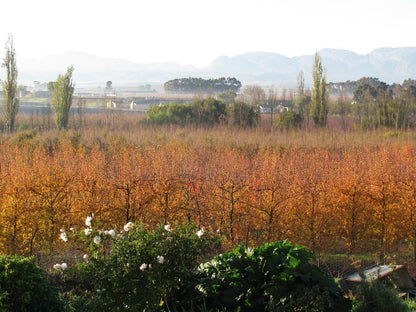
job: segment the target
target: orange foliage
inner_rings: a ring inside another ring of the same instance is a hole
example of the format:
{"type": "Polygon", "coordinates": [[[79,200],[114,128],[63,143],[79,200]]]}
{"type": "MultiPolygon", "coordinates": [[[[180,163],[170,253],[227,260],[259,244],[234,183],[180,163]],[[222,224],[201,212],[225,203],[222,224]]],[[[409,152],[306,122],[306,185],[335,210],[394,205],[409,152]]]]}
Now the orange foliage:
{"type": "Polygon", "coordinates": [[[1,207],[0,247],[3,253],[49,254],[63,248],[59,241],[60,229],[84,229],[86,215],[94,213],[94,222],[101,224],[103,228],[115,228],[121,231],[124,224],[130,221],[152,224],[195,222],[198,226],[220,231],[230,244],[256,244],[288,238],[293,242],[303,244],[318,252],[342,252],[351,253],[375,249],[387,252],[399,241],[406,241],[416,246],[416,147],[408,145],[391,147],[384,146],[340,148],[321,147],[253,148],[244,148],[214,144],[185,144],[175,143],[141,146],[119,142],[109,146],[74,147],[69,143],[49,147],[0,144],[0,185],[1,207]]]}

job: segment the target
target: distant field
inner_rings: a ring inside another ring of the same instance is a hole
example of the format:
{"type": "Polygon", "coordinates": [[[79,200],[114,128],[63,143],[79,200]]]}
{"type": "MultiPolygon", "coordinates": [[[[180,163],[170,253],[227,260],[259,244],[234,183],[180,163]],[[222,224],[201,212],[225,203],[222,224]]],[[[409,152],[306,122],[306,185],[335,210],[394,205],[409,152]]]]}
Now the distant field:
{"type": "Polygon", "coordinates": [[[21,100],[21,103],[30,103],[45,104],[51,100],[49,98],[39,97],[41,98],[33,97],[31,98],[25,98],[21,100]]]}

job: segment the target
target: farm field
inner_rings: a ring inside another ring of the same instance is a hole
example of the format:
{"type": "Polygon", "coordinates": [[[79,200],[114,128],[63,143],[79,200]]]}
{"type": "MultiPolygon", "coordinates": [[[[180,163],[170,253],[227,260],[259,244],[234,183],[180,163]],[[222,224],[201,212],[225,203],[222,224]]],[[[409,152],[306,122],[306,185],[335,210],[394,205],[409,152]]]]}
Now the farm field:
{"type": "Polygon", "coordinates": [[[10,135],[2,134],[0,147],[1,167],[1,227],[0,246],[6,253],[41,256],[45,259],[64,251],[58,242],[60,229],[82,226],[86,215],[94,212],[97,222],[120,229],[128,221],[150,224],[181,224],[191,222],[221,233],[230,247],[240,244],[253,245],[284,239],[306,246],[319,254],[369,254],[379,257],[393,253],[407,253],[409,260],[414,259],[416,197],[414,193],[416,182],[416,134],[411,130],[404,132],[369,131],[361,130],[341,131],[329,128],[325,130],[267,131],[261,128],[240,129],[224,125],[209,127],[150,126],[138,123],[138,115],[103,114],[84,116],[87,120],[79,126],[73,117],[73,129],[63,132],[27,130],[10,135]]]}

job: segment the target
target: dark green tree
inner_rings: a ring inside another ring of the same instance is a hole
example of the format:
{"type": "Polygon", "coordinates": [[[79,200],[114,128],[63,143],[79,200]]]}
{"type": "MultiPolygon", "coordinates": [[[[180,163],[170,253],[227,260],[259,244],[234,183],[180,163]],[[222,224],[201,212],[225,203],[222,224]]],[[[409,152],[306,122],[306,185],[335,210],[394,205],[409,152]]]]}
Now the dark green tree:
{"type": "Polygon", "coordinates": [[[227,116],[235,126],[242,127],[242,128],[254,126],[258,124],[260,120],[260,115],[259,106],[250,105],[242,101],[238,101],[233,105],[227,107],[227,116]]]}
{"type": "Polygon", "coordinates": [[[73,66],[69,66],[65,75],[59,75],[56,82],[55,81],[53,85],[54,89],[52,93],[52,105],[55,112],[55,122],[58,129],[63,129],[67,128],[69,117],[69,113],[72,102],[72,98],[74,90],[74,84],[72,80],[72,74],[74,70],[73,66]]]}
{"type": "Polygon", "coordinates": [[[378,97],[377,96],[377,91],[376,87],[370,86],[372,85],[365,83],[361,83],[363,84],[358,85],[353,94],[353,100],[357,103],[363,103],[366,96],[367,92],[374,98],[378,97]]]}
{"type": "Polygon", "coordinates": [[[278,127],[283,130],[283,129],[288,130],[295,129],[300,127],[303,121],[303,119],[302,115],[298,112],[291,110],[287,111],[279,114],[277,124],[278,127]]]}
{"type": "Polygon", "coordinates": [[[195,100],[193,103],[193,110],[194,122],[199,125],[212,125],[220,123],[220,118],[226,114],[226,105],[223,103],[211,97],[203,100],[195,100]]]}
{"type": "Polygon", "coordinates": [[[325,127],[327,122],[328,108],[328,98],[329,92],[326,83],[326,74],[322,64],[321,59],[317,51],[315,54],[313,69],[313,88],[312,93],[311,114],[313,118],[315,125],[322,127],[325,127]]]}
{"type": "Polygon", "coordinates": [[[3,90],[3,110],[6,122],[6,127],[9,132],[14,132],[15,120],[18,112],[19,106],[19,100],[17,96],[18,89],[17,80],[18,73],[16,63],[15,52],[13,44],[13,38],[10,34],[5,47],[6,53],[2,67],[6,67],[6,80],[1,82],[3,90]]]}

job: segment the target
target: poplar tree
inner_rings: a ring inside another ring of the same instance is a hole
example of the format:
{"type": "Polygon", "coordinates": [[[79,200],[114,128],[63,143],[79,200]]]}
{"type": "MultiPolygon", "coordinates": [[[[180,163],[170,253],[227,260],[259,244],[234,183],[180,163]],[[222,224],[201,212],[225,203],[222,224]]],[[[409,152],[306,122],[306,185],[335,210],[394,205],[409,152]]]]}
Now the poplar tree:
{"type": "Polygon", "coordinates": [[[52,100],[52,105],[55,112],[55,121],[56,125],[59,130],[67,128],[69,117],[69,113],[72,102],[72,97],[74,89],[74,84],[72,80],[73,66],[69,66],[65,75],[59,75],[56,82],[53,83],[52,100]]]}
{"type": "Polygon", "coordinates": [[[13,45],[13,38],[10,34],[5,47],[6,53],[2,67],[6,67],[6,80],[1,83],[3,91],[3,110],[5,118],[6,123],[6,127],[9,132],[13,132],[14,130],[15,122],[19,107],[19,100],[17,96],[18,89],[17,80],[18,73],[16,63],[14,46],[13,45]]]}
{"type": "Polygon", "coordinates": [[[317,51],[315,54],[313,69],[313,89],[312,93],[311,114],[313,118],[315,124],[321,127],[325,127],[327,122],[328,108],[328,89],[326,83],[326,74],[324,69],[322,65],[321,59],[317,51]]]}

